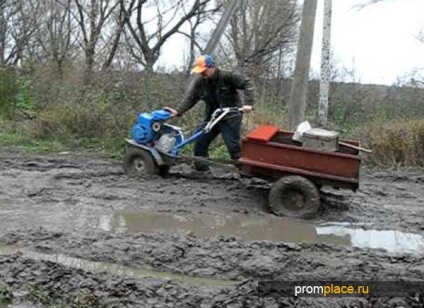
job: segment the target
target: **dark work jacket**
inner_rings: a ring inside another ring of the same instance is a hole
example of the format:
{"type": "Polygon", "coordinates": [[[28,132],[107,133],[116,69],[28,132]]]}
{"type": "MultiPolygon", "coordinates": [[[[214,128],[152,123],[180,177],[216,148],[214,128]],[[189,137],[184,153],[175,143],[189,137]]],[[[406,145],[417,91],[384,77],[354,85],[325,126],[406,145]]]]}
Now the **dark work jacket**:
{"type": "Polygon", "coordinates": [[[190,109],[200,100],[204,100],[206,104],[206,119],[209,119],[214,110],[218,108],[229,107],[240,107],[244,104],[253,105],[254,96],[254,87],[249,78],[238,73],[230,71],[226,71],[215,68],[215,72],[210,78],[206,78],[199,76],[194,76],[189,85],[182,101],[175,108],[179,115],[181,115],[190,109]],[[244,102],[243,102],[238,90],[244,90],[244,102]]]}

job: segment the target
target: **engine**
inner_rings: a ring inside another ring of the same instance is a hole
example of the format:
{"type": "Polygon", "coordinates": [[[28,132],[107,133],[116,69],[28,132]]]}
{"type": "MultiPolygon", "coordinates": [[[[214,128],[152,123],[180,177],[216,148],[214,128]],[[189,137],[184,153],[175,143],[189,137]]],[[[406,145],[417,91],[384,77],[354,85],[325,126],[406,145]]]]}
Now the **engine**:
{"type": "Polygon", "coordinates": [[[165,153],[170,153],[176,143],[183,141],[183,136],[180,128],[163,123],[167,120],[171,118],[171,113],[164,110],[156,110],[150,113],[140,113],[137,118],[134,126],[131,132],[131,136],[137,143],[150,146],[153,146],[158,150],[165,153]]]}
{"type": "Polygon", "coordinates": [[[144,144],[148,144],[154,141],[158,136],[158,134],[162,127],[163,122],[171,118],[171,114],[167,111],[163,110],[157,110],[150,113],[140,113],[137,118],[134,126],[131,132],[131,136],[137,143],[144,144]]]}

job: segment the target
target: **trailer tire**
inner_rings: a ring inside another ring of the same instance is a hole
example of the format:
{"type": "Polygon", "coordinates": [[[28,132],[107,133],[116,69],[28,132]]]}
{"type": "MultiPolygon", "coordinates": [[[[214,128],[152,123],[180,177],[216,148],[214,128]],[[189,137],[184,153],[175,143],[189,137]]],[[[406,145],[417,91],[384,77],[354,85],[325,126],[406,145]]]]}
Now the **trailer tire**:
{"type": "Polygon", "coordinates": [[[313,182],[312,182],[306,178],[299,176],[285,176],[275,182],[269,193],[269,205],[273,213],[279,216],[285,216],[304,219],[313,218],[318,212],[320,204],[320,198],[319,191],[313,182]]]}
{"type": "Polygon", "coordinates": [[[128,150],[124,158],[123,166],[125,174],[131,177],[139,177],[145,175],[153,175],[153,174],[157,175],[160,171],[159,167],[155,161],[150,153],[146,150],[132,146],[128,150]]]}

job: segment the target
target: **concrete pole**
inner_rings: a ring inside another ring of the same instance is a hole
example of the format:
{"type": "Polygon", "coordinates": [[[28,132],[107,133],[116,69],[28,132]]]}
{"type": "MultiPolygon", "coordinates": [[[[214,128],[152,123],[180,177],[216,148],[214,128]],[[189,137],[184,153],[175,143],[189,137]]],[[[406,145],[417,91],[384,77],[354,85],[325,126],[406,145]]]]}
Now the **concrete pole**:
{"type": "Polygon", "coordinates": [[[331,74],[330,60],[331,52],[331,27],[332,5],[332,0],[325,0],[324,5],[323,35],[322,40],[321,61],[320,84],[319,109],[319,121],[320,125],[324,127],[327,123],[328,113],[328,103],[331,74]]]}
{"type": "Polygon", "coordinates": [[[239,7],[242,0],[230,0],[219,22],[207,44],[204,51],[205,54],[209,54],[213,52],[218,44],[221,37],[225,30],[225,29],[229,22],[231,18],[239,7]]]}
{"type": "Polygon", "coordinates": [[[312,50],[317,0],[304,0],[302,18],[299,37],[294,74],[292,84],[288,109],[285,120],[287,127],[293,130],[297,127],[297,125],[303,121],[306,107],[306,95],[307,91],[312,50]]]}

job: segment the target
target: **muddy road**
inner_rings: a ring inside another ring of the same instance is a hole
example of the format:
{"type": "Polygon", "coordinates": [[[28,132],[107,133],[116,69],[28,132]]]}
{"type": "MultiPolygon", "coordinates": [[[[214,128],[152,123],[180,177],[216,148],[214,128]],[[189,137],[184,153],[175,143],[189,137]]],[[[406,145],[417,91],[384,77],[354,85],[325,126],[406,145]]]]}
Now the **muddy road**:
{"type": "Polygon", "coordinates": [[[401,280],[424,281],[424,171],[382,172],[363,172],[358,193],[339,190],[323,190],[322,195],[323,208],[318,218],[306,221],[277,217],[267,212],[267,195],[270,185],[262,180],[239,178],[220,169],[213,169],[213,175],[203,179],[193,175],[188,165],[175,166],[168,178],[151,177],[132,180],[123,174],[120,162],[83,154],[28,155],[11,149],[0,151],[0,303],[1,307],[287,307],[424,307],[424,294],[406,294],[401,298],[375,297],[321,298],[258,295],[257,281],[371,280],[382,281],[401,280]]]}

